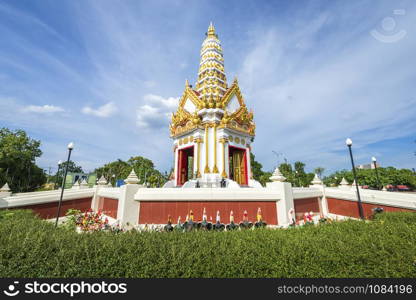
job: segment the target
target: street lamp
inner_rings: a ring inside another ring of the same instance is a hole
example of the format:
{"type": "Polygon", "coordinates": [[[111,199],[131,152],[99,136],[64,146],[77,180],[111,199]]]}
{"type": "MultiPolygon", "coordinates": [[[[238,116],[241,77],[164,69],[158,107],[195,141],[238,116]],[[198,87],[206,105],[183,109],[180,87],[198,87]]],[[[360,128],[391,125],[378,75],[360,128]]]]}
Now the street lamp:
{"type": "Polygon", "coordinates": [[[349,138],[346,139],[346,144],[348,147],[351,161],[353,174],[356,185],[357,199],[358,197],[359,214],[361,219],[364,219],[363,207],[362,206],[360,195],[356,173],[353,157],[352,152],[351,145],[352,147],[352,140],[349,138]]]}
{"type": "Polygon", "coordinates": [[[61,208],[62,201],[66,179],[71,153],[74,148],[74,143],[72,142],[70,143],[69,143],[67,147],[68,149],[68,156],[64,174],[62,182],[60,199],[59,201],[57,214],[56,218],[55,227],[57,227],[61,208]]]}
{"type": "Polygon", "coordinates": [[[57,183],[59,178],[59,173],[62,163],[62,162],[60,159],[58,162],[58,169],[56,177],[57,177],[55,180],[54,189],[58,188],[57,187],[57,183]]]}
{"type": "Polygon", "coordinates": [[[112,176],[114,184],[115,187],[115,182],[116,184],[115,179],[115,174],[112,175],[112,176]]]}
{"type": "Polygon", "coordinates": [[[377,181],[377,189],[379,190],[381,186],[380,183],[379,175],[378,174],[377,166],[376,161],[377,163],[376,156],[375,158],[373,155],[372,160],[374,167],[376,175],[377,181]]]}

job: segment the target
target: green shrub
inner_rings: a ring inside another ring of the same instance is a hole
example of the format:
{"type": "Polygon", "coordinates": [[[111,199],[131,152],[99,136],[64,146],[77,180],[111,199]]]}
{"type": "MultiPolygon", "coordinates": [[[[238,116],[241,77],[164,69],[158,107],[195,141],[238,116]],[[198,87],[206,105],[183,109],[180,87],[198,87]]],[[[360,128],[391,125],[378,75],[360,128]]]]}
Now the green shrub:
{"type": "Polygon", "coordinates": [[[375,220],[370,222],[348,221],[299,228],[272,230],[267,229],[223,232],[143,232],[132,231],[121,234],[102,232],[80,234],[63,227],[55,229],[54,224],[39,219],[25,211],[0,211],[0,250],[0,277],[163,277],[185,278],[194,277],[333,277],[416,277],[416,213],[383,213],[376,216],[375,220]]]}

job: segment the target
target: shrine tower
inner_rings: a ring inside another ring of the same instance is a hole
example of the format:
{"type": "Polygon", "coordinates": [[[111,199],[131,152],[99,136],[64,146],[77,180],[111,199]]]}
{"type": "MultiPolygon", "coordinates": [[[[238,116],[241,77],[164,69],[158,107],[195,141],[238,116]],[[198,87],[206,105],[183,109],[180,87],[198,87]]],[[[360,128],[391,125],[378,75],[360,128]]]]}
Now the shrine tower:
{"type": "Polygon", "coordinates": [[[177,111],[171,115],[170,134],[173,140],[175,161],[174,168],[174,186],[187,186],[186,182],[193,183],[197,181],[203,186],[218,186],[219,181],[224,177],[227,181],[227,185],[253,186],[255,182],[252,178],[250,162],[250,146],[254,139],[255,133],[255,124],[253,120],[253,112],[249,112],[246,106],[236,78],[228,85],[224,68],[224,61],[222,47],[212,23],[208,27],[205,39],[202,44],[200,55],[200,62],[197,81],[194,87],[186,80],[185,89],[180,99],[177,111]]]}

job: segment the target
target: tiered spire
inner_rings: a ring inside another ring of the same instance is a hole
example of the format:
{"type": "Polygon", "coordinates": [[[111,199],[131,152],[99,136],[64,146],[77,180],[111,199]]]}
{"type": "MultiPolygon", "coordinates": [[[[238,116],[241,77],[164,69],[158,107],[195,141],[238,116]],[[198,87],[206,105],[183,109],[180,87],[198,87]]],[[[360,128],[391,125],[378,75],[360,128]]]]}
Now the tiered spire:
{"type": "Polygon", "coordinates": [[[209,103],[214,103],[220,100],[224,94],[227,88],[226,76],[224,69],[224,62],[221,44],[215,31],[215,29],[211,21],[204,42],[203,41],[200,54],[201,56],[200,65],[198,75],[198,80],[196,84],[196,89],[198,92],[201,99],[209,103]]]}

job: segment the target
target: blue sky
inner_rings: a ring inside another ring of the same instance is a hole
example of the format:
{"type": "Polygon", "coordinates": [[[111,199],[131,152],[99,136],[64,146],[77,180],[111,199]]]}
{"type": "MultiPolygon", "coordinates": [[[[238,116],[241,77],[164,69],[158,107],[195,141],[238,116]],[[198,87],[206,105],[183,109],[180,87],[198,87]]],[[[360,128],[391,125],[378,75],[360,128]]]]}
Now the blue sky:
{"type": "Polygon", "coordinates": [[[88,171],[118,158],[127,159],[135,154],[151,158],[159,169],[168,170],[172,165],[172,146],[168,131],[169,113],[175,110],[186,79],[194,84],[198,69],[200,47],[209,22],[213,21],[224,50],[225,68],[229,83],[236,75],[248,107],[254,109],[257,131],[253,151],[266,170],[271,170],[277,163],[276,152],[281,163],[285,157],[290,163],[299,160],[305,162],[308,170],[321,166],[330,171],[350,167],[345,139],[351,136],[357,163],[369,163],[372,156],[376,156],[381,164],[407,168],[416,167],[416,124],[415,73],[416,34],[415,29],[416,1],[138,1],[10,1],[0,0],[0,127],[23,128],[33,137],[42,141],[43,156],[37,162],[44,168],[55,167],[58,160],[65,158],[67,142],[75,141],[73,159],[88,171]]]}

